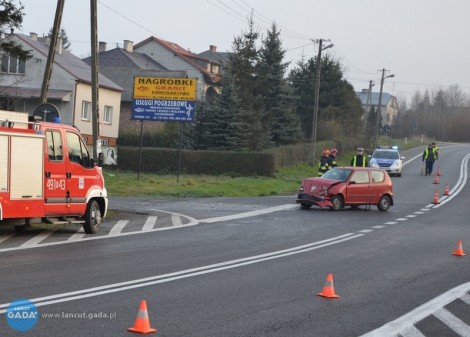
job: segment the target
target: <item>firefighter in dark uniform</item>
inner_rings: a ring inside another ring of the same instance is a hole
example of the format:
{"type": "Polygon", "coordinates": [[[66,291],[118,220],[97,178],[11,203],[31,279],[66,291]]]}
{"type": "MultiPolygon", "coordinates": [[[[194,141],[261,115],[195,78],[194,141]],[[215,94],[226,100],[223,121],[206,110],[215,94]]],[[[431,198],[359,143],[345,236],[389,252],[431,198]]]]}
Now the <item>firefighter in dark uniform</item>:
{"type": "Polygon", "coordinates": [[[337,153],[338,152],[336,148],[332,148],[330,151],[327,162],[328,162],[328,169],[330,169],[336,167],[337,167],[336,157],[337,153]]]}
{"type": "Polygon", "coordinates": [[[322,176],[327,170],[328,172],[328,157],[330,153],[331,152],[327,149],[325,149],[324,151],[323,149],[322,155],[320,159],[319,166],[318,176],[322,176]]]}
{"type": "Polygon", "coordinates": [[[355,157],[354,155],[351,161],[351,166],[356,167],[367,167],[367,159],[364,154],[364,149],[361,147],[360,146],[357,150],[355,157]]]}

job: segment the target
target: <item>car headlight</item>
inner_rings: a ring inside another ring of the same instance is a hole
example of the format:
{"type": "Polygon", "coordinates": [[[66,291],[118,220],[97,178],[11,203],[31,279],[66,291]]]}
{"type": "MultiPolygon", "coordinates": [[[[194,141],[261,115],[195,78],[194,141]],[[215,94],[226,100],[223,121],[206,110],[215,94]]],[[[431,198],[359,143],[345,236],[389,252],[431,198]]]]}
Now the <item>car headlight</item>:
{"type": "Polygon", "coordinates": [[[397,160],[393,162],[391,166],[391,169],[399,169],[401,166],[401,161],[399,160],[397,160]]]}
{"type": "Polygon", "coordinates": [[[376,168],[380,167],[379,166],[376,160],[372,159],[369,164],[370,164],[370,167],[376,168]]]}

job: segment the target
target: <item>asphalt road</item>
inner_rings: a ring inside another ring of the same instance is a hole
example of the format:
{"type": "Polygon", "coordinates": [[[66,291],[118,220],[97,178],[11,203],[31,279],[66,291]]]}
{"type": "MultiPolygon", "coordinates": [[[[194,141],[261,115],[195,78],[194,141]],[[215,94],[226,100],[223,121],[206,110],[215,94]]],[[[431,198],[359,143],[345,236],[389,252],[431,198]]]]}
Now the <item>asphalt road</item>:
{"type": "Polygon", "coordinates": [[[31,300],[37,307],[38,317],[36,324],[21,336],[131,336],[127,329],[135,325],[140,302],[146,299],[148,319],[140,320],[157,329],[157,336],[202,336],[206,337],[259,336],[470,336],[470,278],[469,257],[451,255],[461,239],[464,251],[470,242],[468,168],[469,145],[441,146],[439,185],[433,183],[433,177],[420,176],[420,149],[404,151],[406,165],[402,177],[394,177],[395,205],[387,212],[379,212],[377,208],[333,212],[316,208],[301,210],[295,204],[295,195],[281,197],[156,200],[111,198],[110,207],[117,211],[103,224],[102,233],[96,236],[83,235],[72,228],[55,231],[0,235],[0,317],[0,336],[16,336],[21,334],[9,325],[5,310],[12,301],[19,298],[31,300]],[[329,273],[333,274],[336,299],[320,297],[329,273]],[[439,193],[440,205],[432,204],[435,191],[439,193]],[[451,196],[442,196],[447,183],[451,196]]]}

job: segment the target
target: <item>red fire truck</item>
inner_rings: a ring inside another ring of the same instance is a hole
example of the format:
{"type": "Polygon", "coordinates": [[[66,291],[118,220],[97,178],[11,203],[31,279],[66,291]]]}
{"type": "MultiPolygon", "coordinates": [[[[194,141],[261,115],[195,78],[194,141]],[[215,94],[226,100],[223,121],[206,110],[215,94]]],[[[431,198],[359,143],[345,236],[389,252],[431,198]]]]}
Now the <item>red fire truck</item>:
{"type": "Polygon", "coordinates": [[[29,225],[33,219],[38,219],[42,222],[57,224],[81,223],[86,233],[96,233],[103,217],[106,215],[108,203],[107,193],[101,168],[96,165],[87,148],[78,129],[72,126],[59,123],[30,121],[27,113],[4,111],[0,111],[0,223],[18,223],[19,220],[24,221],[17,229],[29,225]]]}

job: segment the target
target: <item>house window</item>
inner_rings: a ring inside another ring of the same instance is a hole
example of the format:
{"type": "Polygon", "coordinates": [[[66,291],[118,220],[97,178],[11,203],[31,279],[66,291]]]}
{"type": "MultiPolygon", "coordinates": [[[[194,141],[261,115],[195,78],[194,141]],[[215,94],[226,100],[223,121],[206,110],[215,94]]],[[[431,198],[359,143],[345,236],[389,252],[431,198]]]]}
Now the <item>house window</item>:
{"type": "Polygon", "coordinates": [[[91,112],[91,102],[85,101],[83,101],[82,104],[81,119],[84,120],[88,121],[90,120],[91,112]]]}
{"type": "Polygon", "coordinates": [[[16,57],[3,54],[1,58],[0,72],[4,73],[19,74],[24,74],[25,72],[26,64],[25,60],[20,60],[16,57]]]}
{"type": "Polygon", "coordinates": [[[113,123],[112,122],[113,108],[112,106],[106,106],[105,104],[104,110],[104,114],[103,119],[104,123],[109,124],[113,123]]]}

